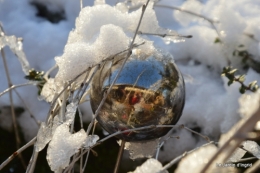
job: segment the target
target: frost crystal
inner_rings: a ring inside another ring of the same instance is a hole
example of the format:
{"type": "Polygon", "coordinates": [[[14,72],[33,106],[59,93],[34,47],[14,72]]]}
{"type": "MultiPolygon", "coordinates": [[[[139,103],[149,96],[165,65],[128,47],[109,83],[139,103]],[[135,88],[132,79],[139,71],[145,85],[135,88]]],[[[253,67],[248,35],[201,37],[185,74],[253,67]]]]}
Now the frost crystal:
{"type": "Polygon", "coordinates": [[[35,145],[36,147],[36,151],[39,152],[42,150],[51,139],[52,135],[52,131],[50,127],[46,126],[47,125],[43,122],[42,122],[39,130],[37,136],[37,141],[35,145]]]}
{"type": "Polygon", "coordinates": [[[154,140],[145,142],[126,142],[125,147],[126,150],[129,150],[130,156],[131,159],[144,158],[150,158],[154,155],[156,148],[158,145],[159,139],[154,140]]]}
{"type": "Polygon", "coordinates": [[[0,28],[0,49],[1,49],[6,46],[9,46],[12,51],[17,57],[21,64],[23,70],[25,74],[29,74],[30,67],[29,62],[28,62],[26,57],[23,51],[22,44],[22,40],[21,38],[17,38],[14,36],[6,36],[2,30],[1,26],[0,28]]]}
{"type": "Polygon", "coordinates": [[[82,145],[85,140],[86,142],[87,136],[83,129],[76,133],[72,134],[69,131],[69,126],[65,124],[63,124],[58,127],[57,128],[53,136],[52,140],[49,144],[49,146],[47,152],[47,159],[48,163],[51,168],[51,170],[57,172],[61,169],[63,169],[67,167],[70,161],[70,157],[76,153],[78,152],[78,150],[82,145]]]}
{"type": "Polygon", "coordinates": [[[54,133],[56,129],[60,124],[59,117],[56,115],[53,119],[52,123],[50,123],[47,127],[45,123],[46,122],[42,122],[39,130],[37,136],[36,147],[36,151],[39,152],[50,142],[54,133]]]}
{"type": "Polygon", "coordinates": [[[78,105],[76,103],[72,102],[73,103],[68,104],[66,108],[65,119],[66,117],[66,122],[68,125],[72,123],[74,121],[75,115],[77,108],[78,105]]]}
{"type": "Polygon", "coordinates": [[[44,99],[48,102],[52,102],[55,96],[56,95],[61,91],[61,87],[57,87],[55,84],[55,82],[53,78],[49,78],[45,84],[44,85],[42,89],[42,90],[41,94],[40,99],[44,99]]]}
{"type": "Polygon", "coordinates": [[[248,141],[250,140],[243,142],[243,148],[250,152],[252,154],[259,159],[260,159],[260,147],[256,142],[252,141],[248,141]]]}
{"type": "Polygon", "coordinates": [[[136,168],[137,169],[133,172],[128,172],[131,173],[158,173],[159,171],[161,172],[159,173],[168,173],[168,171],[161,171],[160,170],[162,169],[162,164],[157,160],[152,158],[150,159],[149,159],[140,166],[136,168]]]}
{"type": "Polygon", "coordinates": [[[83,142],[83,147],[87,148],[92,146],[96,144],[96,143],[99,138],[99,136],[95,135],[89,135],[86,140],[86,141],[83,142]]]}

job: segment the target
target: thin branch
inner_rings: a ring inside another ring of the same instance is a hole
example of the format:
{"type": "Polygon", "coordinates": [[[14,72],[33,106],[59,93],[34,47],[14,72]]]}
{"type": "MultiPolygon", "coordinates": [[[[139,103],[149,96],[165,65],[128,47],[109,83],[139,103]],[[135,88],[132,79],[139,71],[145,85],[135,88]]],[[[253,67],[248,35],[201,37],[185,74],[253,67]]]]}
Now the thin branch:
{"type": "MultiPolygon", "coordinates": [[[[85,169],[87,164],[90,152],[90,149],[87,153],[86,159],[83,167],[83,173],[85,169]]],[[[97,123],[97,119],[94,124],[93,131],[92,130],[92,135],[94,135],[94,131],[95,131],[97,123]]]]}
{"type": "Polygon", "coordinates": [[[31,85],[35,85],[38,83],[36,82],[29,82],[27,83],[15,85],[13,85],[2,92],[0,93],[0,97],[8,92],[9,92],[14,89],[20,87],[31,85]]]}
{"type": "MultiPolygon", "coordinates": [[[[16,148],[19,149],[21,141],[19,136],[17,123],[14,107],[12,91],[10,89],[9,95],[11,110],[12,119],[13,125],[15,136],[16,144],[16,148]]],[[[8,83],[8,86],[9,88],[13,86],[11,80],[10,75],[7,64],[4,50],[3,48],[0,48],[1,49],[1,53],[3,62],[6,75],[8,83]]],[[[26,168],[26,165],[23,158],[21,154],[20,153],[19,157],[24,168],[26,168]]]]}
{"type": "Polygon", "coordinates": [[[46,72],[45,73],[43,77],[46,81],[48,80],[49,76],[50,73],[57,68],[58,68],[58,65],[56,64],[52,67],[46,72]]]}
{"type": "Polygon", "coordinates": [[[18,90],[17,92],[15,88],[14,91],[22,102],[24,106],[29,113],[31,118],[34,120],[38,127],[40,127],[40,123],[33,114],[30,109],[27,105],[23,98],[21,96],[18,92],[18,90]]]}
{"type": "Polygon", "coordinates": [[[259,159],[256,157],[247,157],[249,158],[244,158],[239,160],[235,162],[232,163],[238,163],[250,161],[259,159]]]}
{"type": "Polygon", "coordinates": [[[185,38],[191,38],[194,36],[190,35],[183,35],[175,34],[177,35],[170,34],[166,34],[152,33],[145,32],[139,31],[138,34],[143,35],[153,35],[163,37],[163,38],[167,36],[173,36],[185,38]]]}
{"type": "Polygon", "coordinates": [[[183,128],[193,133],[198,135],[199,136],[200,136],[206,140],[207,142],[211,142],[210,141],[209,137],[206,136],[201,134],[202,133],[199,133],[185,126],[183,126],[183,128]]]}
{"type": "Polygon", "coordinates": [[[31,146],[36,142],[36,137],[34,137],[34,138],[22,147],[15,152],[10,156],[0,165],[0,170],[1,170],[11,161],[18,155],[26,149],[31,146]]]}
{"type": "Polygon", "coordinates": [[[33,173],[35,168],[36,163],[38,156],[38,152],[36,150],[36,146],[34,146],[33,153],[28,166],[27,167],[26,173],[33,173]]]}
{"type": "Polygon", "coordinates": [[[83,0],[80,0],[80,8],[82,11],[83,7],[83,0]]]}
{"type": "Polygon", "coordinates": [[[177,136],[169,136],[165,139],[158,145],[155,157],[155,159],[159,160],[158,159],[159,153],[162,146],[164,145],[166,141],[172,138],[177,138],[178,139],[181,137],[177,136]]]}
{"type": "Polygon", "coordinates": [[[147,129],[156,128],[180,128],[180,126],[178,125],[149,125],[151,126],[147,126],[136,128],[125,130],[119,131],[109,135],[106,137],[98,141],[97,143],[90,147],[86,148],[82,154],[70,163],[70,165],[74,164],[79,158],[91,149],[102,143],[107,140],[118,135],[129,132],[138,131],[147,129]]]}
{"type": "Polygon", "coordinates": [[[120,148],[118,154],[115,167],[114,169],[114,173],[117,173],[119,169],[120,161],[121,163],[122,156],[124,152],[124,149],[126,141],[122,140],[120,148]]]}
{"type": "Polygon", "coordinates": [[[210,19],[210,18],[204,16],[193,12],[188,10],[183,9],[178,7],[165,5],[157,4],[153,5],[156,7],[160,7],[165,8],[176,10],[190,14],[196,16],[200,18],[202,18],[206,20],[211,23],[217,23],[220,21],[210,19]]]}
{"type": "Polygon", "coordinates": [[[197,17],[202,18],[210,23],[212,27],[216,32],[218,36],[220,41],[223,43],[220,39],[221,39],[221,36],[217,29],[215,25],[215,23],[219,23],[219,21],[215,20],[213,20],[202,15],[195,13],[191,11],[180,8],[173,6],[164,5],[158,4],[153,5],[156,7],[166,8],[174,10],[176,10],[186,13],[193,15],[197,17]]]}

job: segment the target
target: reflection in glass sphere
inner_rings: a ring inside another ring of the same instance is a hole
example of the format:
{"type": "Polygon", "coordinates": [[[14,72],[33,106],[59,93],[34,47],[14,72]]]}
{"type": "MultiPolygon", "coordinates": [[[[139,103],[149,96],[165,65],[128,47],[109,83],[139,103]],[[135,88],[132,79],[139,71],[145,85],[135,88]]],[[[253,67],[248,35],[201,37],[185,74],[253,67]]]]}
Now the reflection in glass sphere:
{"type": "MultiPolygon", "coordinates": [[[[184,106],[185,92],[183,77],[173,62],[169,61],[161,61],[154,57],[150,57],[145,60],[136,59],[132,58],[128,60],[118,78],[101,109],[97,117],[97,120],[105,130],[111,134],[120,130],[124,130],[152,125],[172,125],[176,124],[180,117],[184,106]]],[[[96,111],[104,95],[110,86],[117,74],[122,64],[123,58],[121,57],[107,63],[97,71],[92,81],[90,99],[93,112],[96,111]]],[[[126,141],[137,141],[148,140],[158,138],[166,134],[171,128],[155,128],[139,131],[135,131],[121,134],[116,137],[126,141]]]]}

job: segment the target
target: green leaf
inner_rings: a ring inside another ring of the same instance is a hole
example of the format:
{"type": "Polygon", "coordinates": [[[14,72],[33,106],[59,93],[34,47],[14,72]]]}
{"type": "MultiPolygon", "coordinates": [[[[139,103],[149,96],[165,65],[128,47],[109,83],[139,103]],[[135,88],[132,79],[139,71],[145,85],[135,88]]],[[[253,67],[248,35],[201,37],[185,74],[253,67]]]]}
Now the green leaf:
{"type": "Polygon", "coordinates": [[[217,37],[214,42],[215,43],[221,43],[221,40],[217,37]]]}
{"type": "Polygon", "coordinates": [[[229,80],[228,82],[228,86],[230,86],[233,82],[233,80],[229,80]]]}
{"type": "Polygon", "coordinates": [[[243,94],[245,93],[246,89],[245,90],[244,86],[241,86],[239,89],[240,93],[243,94]]]}

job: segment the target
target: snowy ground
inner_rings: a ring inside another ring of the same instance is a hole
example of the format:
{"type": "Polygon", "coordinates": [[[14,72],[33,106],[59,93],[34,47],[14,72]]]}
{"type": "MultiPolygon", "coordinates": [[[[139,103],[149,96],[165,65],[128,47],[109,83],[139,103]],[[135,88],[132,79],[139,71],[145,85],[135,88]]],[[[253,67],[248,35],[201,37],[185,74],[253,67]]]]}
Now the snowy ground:
{"type": "MultiPolygon", "coordinates": [[[[258,93],[254,94],[248,90],[243,96],[239,91],[240,84],[235,83],[230,86],[227,85],[228,80],[221,76],[222,68],[230,64],[239,69],[241,74],[246,74],[245,85],[254,80],[260,81],[260,75],[256,72],[259,68],[252,65],[248,59],[246,63],[242,62],[243,57],[232,54],[236,50],[246,50],[256,62],[260,62],[260,17],[260,1],[242,0],[231,1],[217,0],[186,1],[182,0],[162,0],[154,5],[154,11],[148,8],[143,29],[155,33],[159,27],[177,31],[181,35],[192,35],[193,37],[182,42],[176,41],[172,38],[164,38],[153,36],[140,36],[139,40],[155,41],[143,49],[151,50],[153,46],[169,52],[173,55],[175,62],[184,76],[186,85],[186,101],[183,113],[179,123],[198,130],[212,139],[217,141],[221,134],[225,133],[243,116],[253,114],[252,110],[257,107],[258,93]],[[168,8],[172,6],[182,8],[205,17],[207,19],[168,8]],[[209,20],[214,22],[215,30],[209,20]],[[217,37],[221,42],[216,43],[217,37]],[[167,9],[161,5],[168,5],[167,9]],[[160,25],[156,26],[157,19],[160,25]],[[246,64],[248,68],[243,68],[246,64]]],[[[127,48],[131,35],[139,18],[140,13],[130,15],[122,13],[125,9],[123,4],[117,5],[117,9],[107,6],[85,8],[81,14],[82,18],[76,22],[76,30],[70,33],[75,26],[75,20],[80,10],[80,1],[64,0],[47,1],[39,0],[1,0],[0,5],[0,19],[6,35],[13,35],[23,38],[23,48],[31,67],[40,71],[46,71],[57,63],[59,67],[59,71],[56,77],[56,81],[72,79],[77,73],[74,69],[81,70],[85,65],[100,61],[96,59],[88,59],[80,62],[83,54],[92,57],[97,56],[103,58],[108,54],[112,55],[121,50],[127,48]],[[45,18],[37,16],[37,7],[32,2],[44,5],[49,11],[58,13],[65,18],[57,23],[52,23],[45,18]],[[106,52],[108,44],[119,45],[106,52]],[[101,49],[102,53],[94,52],[101,49]],[[129,25],[126,19],[131,21],[129,25]],[[120,39],[124,41],[115,42],[120,39]],[[73,65],[78,65],[75,69],[73,65]],[[85,31],[86,26],[89,30],[85,31]]],[[[176,156],[205,142],[204,140],[185,131],[181,131],[179,140],[171,139],[166,142],[164,150],[160,154],[160,160],[170,160],[176,156]]],[[[39,121],[45,121],[49,109],[49,104],[38,100],[37,90],[36,86],[25,86],[17,90],[25,101],[33,114],[39,121]]],[[[27,83],[19,61],[9,49],[5,49],[10,74],[13,84],[27,83]]],[[[37,126],[26,111],[18,119],[27,139],[31,139],[37,132],[37,126]]],[[[0,68],[1,79],[0,92],[4,91],[8,87],[2,62],[0,68]]],[[[0,97],[0,107],[10,105],[8,93],[0,97]]],[[[90,120],[91,112],[90,108],[86,106],[82,108],[86,120],[90,120]]],[[[4,128],[9,120],[4,115],[0,114],[1,119],[0,124],[4,128]]],[[[14,94],[14,105],[24,107],[22,101],[14,94]]],[[[93,6],[93,2],[85,0],[83,6],[93,6]]],[[[115,2],[111,0],[106,2],[114,7],[115,2]]],[[[103,1],[96,1],[97,5],[103,1]]],[[[51,73],[53,79],[56,75],[51,73]]],[[[170,30],[164,30],[166,33],[170,30]]]]}

